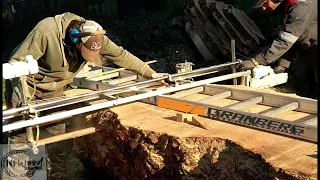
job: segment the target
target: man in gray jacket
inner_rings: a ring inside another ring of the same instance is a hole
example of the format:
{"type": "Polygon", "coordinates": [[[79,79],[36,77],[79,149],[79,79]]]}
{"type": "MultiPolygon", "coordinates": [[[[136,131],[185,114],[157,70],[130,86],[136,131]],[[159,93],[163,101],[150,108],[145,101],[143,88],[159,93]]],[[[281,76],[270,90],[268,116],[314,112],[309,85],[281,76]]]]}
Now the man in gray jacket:
{"type": "Polygon", "coordinates": [[[264,51],[260,53],[253,58],[252,59],[243,61],[241,68],[243,70],[251,69],[258,65],[267,65],[272,64],[276,62],[274,69],[275,73],[280,73],[285,71],[285,69],[289,67],[290,63],[289,58],[282,58],[293,46],[301,52],[300,54],[308,54],[309,58],[304,58],[309,60],[305,63],[310,63],[315,68],[316,80],[317,81],[316,57],[317,45],[317,0],[257,0],[255,7],[259,7],[263,10],[270,11],[275,15],[280,15],[282,22],[282,27],[280,32],[277,37],[269,47],[264,51]]]}

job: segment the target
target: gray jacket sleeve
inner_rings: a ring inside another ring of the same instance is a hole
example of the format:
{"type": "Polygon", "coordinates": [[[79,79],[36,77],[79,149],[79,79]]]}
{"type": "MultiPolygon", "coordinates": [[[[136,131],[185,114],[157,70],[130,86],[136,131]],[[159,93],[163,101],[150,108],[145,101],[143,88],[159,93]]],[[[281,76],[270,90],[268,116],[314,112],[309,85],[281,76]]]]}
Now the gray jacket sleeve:
{"type": "Polygon", "coordinates": [[[311,18],[313,18],[314,12],[311,7],[311,6],[305,3],[294,3],[288,10],[288,16],[286,20],[282,29],[277,37],[266,51],[258,54],[255,58],[261,65],[266,65],[274,62],[287,52],[298,39],[299,37],[305,30],[310,23],[311,18]]]}

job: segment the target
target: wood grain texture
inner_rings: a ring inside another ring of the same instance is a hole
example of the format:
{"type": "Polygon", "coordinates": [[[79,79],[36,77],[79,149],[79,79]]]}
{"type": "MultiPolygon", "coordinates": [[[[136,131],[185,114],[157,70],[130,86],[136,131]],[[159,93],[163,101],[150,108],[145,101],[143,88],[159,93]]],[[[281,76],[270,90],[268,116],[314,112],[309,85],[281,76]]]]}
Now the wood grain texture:
{"type": "MultiPolygon", "coordinates": [[[[214,137],[231,140],[248,150],[261,155],[264,159],[275,167],[294,172],[307,174],[315,178],[317,175],[317,145],[312,143],[305,142],[286,137],[281,136],[239,126],[218,121],[213,121],[206,118],[200,117],[201,121],[206,123],[211,128],[207,130],[184,123],[177,122],[173,119],[176,118],[177,111],[162,108],[152,105],[140,102],[137,102],[111,108],[112,111],[118,114],[122,125],[134,128],[161,133],[165,133],[177,137],[214,137]]],[[[269,110],[273,107],[260,105],[255,105],[254,107],[241,109],[245,111],[260,112],[269,110]]],[[[213,101],[212,104],[219,106],[226,106],[238,102],[237,100],[223,99],[224,100],[213,101]]],[[[198,94],[193,94],[182,99],[199,100],[210,96],[208,95],[198,94]]],[[[87,92],[90,90],[82,90],[74,89],[73,92],[66,92],[66,94],[71,94],[75,95],[78,91],[87,92]]],[[[259,91],[252,91],[256,94],[259,94],[259,91]]],[[[294,118],[290,114],[287,118],[294,118]]]]}

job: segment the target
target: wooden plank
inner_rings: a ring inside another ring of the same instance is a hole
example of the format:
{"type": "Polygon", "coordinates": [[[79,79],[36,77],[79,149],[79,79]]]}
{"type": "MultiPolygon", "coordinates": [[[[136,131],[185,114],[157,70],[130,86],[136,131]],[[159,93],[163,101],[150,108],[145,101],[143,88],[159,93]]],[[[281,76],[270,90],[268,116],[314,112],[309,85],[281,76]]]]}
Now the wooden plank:
{"type": "Polygon", "coordinates": [[[207,46],[211,53],[214,54],[220,52],[220,48],[213,42],[211,38],[208,34],[204,28],[200,23],[198,19],[193,15],[196,10],[195,7],[192,7],[189,12],[187,9],[184,10],[186,17],[188,20],[193,26],[199,34],[202,39],[207,46]]]}
{"type": "MultiPolygon", "coordinates": [[[[116,68],[118,69],[113,69],[109,71],[106,71],[101,73],[88,76],[87,77],[88,79],[92,79],[99,76],[103,76],[104,75],[113,73],[123,71],[127,69],[125,68],[116,68]]],[[[153,61],[144,62],[147,64],[151,64],[157,62],[157,60],[151,60],[153,61]]]]}
{"type": "Polygon", "coordinates": [[[89,67],[93,70],[103,69],[101,70],[104,72],[110,71],[115,69],[117,68],[102,66],[95,66],[89,65],[89,67]]]}
{"type": "Polygon", "coordinates": [[[284,106],[282,106],[276,109],[272,110],[269,111],[262,114],[261,115],[272,117],[285,112],[294,110],[298,108],[299,107],[299,103],[298,102],[295,102],[288,104],[284,106]]]}
{"type": "Polygon", "coordinates": [[[207,130],[211,129],[210,128],[210,127],[207,123],[203,121],[199,118],[195,116],[193,116],[192,119],[192,124],[207,130]]]}
{"type": "Polygon", "coordinates": [[[180,98],[190,95],[198,93],[203,91],[204,89],[204,87],[202,86],[198,86],[200,87],[192,88],[187,90],[175,92],[177,93],[170,95],[167,96],[169,97],[180,98]]]}
{"type": "Polygon", "coordinates": [[[213,120],[217,120],[247,127],[262,130],[264,131],[286,136],[301,140],[317,143],[317,127],[311,126],[304,124],[287,121],[276,118],[269,117],[260,115],[236,110],[228,108],[215,106],[207,104],[185,100],[178,99],[161,96],[159,96],[157,102],[159,107],[170,109],[187,113],[196,114],[207,117],[213,120]]]}
{"type": "Polygon", "coordinates": [[[177,122],[192,122],[192,118],[195,116],[199,116],[195,114],[180,113],[177,113],[177,122]]]}
{"type": "Polygon", "coordinates": [[[295,110],[298,111],[313,114],[317,114],[317,100],[310,99],[285,95],[280,93],[271,93],[267,92],[262,89],[258,91],[253,90],[249,88],[237,86],[237,87],[226,86],[220,85],[204,85],[204,94],[212,95],[218,93],[224,92],[227,91],[232,91],[232,95],[229,99],[240,100],[240,101],[258,96],[263,96],[263,101],[259,104],[276,107],[280,107],[289,104],[293,102],[299,102],[299,107],[295,110]]]}
{"type": "Polygon", "coordinates": [[[85,78],[93,81],[99,81],[112,78],[117,77],[119,77],[120,73],[119,72],[115,72],[113,73],[112,73],[104,75],[91,78],[85,78]]]}
{"type": "Polygon", "coordinates": [[[231,91],[227,91],[225,92],[224,92],[217,94],[211,96],[200,100],[197,102],[204,102],[202,103],[207,102],[223,99],[231,96],[231,91]]]}
{"type": "Polygon", "coordinates": [[[222,7],[217,4],[216,3],[216,7],[212,7],[211,6],[212,16],[218,22],[222,28],[230,38],[233,38],[237,40],[237,48],[239,49],[243,48],[244,45],[248,45],[247,44],[246,40],[244,40],[244,37],[239,34],[239,33],[229,20],[225,16],[223,12],[222,11],[222,7]]]}
{"type": "Polygon", "coordinates": [[[102,72],[102,69],[95,69],[97,70],[88,71],[90,72],[79,73],[74,77],[77,78],[82,78],[86,77],[90,75],[93,75],[98,74],[102,72]]]}
{"type": "Polygon", "coordinates": [[[71,84],[82,88],[86,88],[97,91],[98,90],[102,90],[109,89],[117,86],[105,83],[94,81],[83,79],[74,78],[74,80],[71,84]]]}
{"type": "Polygon", "coordinates": [[[131,75],[133,76],[129,76],[117,79],[105,81],[102,82],[106,83],[115,85],[123,83],[130,81],[136,80],[138,77],[137,75],[131,75]]]}
{"type": "Polygon", "coordinates": [[[88,127],[90,128],[81,129],[83,130],[78,130],[71,132],[47,138],[38,140],[37,143],[38,146],[40,146],[48,144],[55,143],[61,141],[75,138],[91,134],[93,134],[104,129],[105,128],[99,127],[88,127]]]}
{"type": "Polygon", "coordinates": [[[249,87],[250,76],[249,78],[249,76],[245,76],[241,77],[240,81],[241,79],[240,85],[249,87]]]}
{"type": "Polygon", "coordinates": [[[197,8],[191,8],[190,10],[197,19],[201,24],[209,36],[210,36],[211,40],[218,44],[220,44],[218,47],[224,55],[228,54],[229,47],[225,40],[225,39],[229,39],[229,38],[225,32],[220,28],[214,27],[219,24],[217,22],[214,24],[211,23],[216,21],[210,21],[208,17],[204,11],[205,11],[205,8],[200,7],[199,0],[195,0],[195,7],[197,8]],[[226,48],[221,48],[221,45],[224,47],[226,48]]]}
{"type": "Polygon", "coordinates": [[[263,99],[263,97],[261,96],[253,98],[252,98],[244,101],[233,104],[226,107],[226,108],[235,109],[240,109],[245,107],[251,105],[259,103],[261,103],[263,99]]]}
{"type": "Polygon", "coordinates": [[[186,22],[185,27],[186,30],[189,35],[199,51],[205,60],[209,60],[213,59],[213,55],[212,54],[206,46],[206,45],[197,32],[193,29],[191,24],[188,22],[186,22]]]}

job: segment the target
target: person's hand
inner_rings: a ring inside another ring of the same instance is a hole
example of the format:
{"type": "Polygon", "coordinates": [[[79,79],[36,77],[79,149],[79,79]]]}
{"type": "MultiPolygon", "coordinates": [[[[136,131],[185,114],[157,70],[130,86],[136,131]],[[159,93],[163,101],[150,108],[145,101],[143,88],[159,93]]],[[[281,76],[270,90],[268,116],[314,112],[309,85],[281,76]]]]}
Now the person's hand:
{"type": "MultiPolygon", "coordinates": [[[[170,75],[167,73],[154,73],[150,76],[154,79],[164,77],[170,75]]],[[[170,85],[166,82],[164,81],[166,80],[163,80],[159,81],[160,83],[168,87],[170,85]]]]}
{"type": "Polygon", "coordinates": [[[254,68],[260,64],[256,61],[256,60],[252,58],[253,59],[247,60],[243,60],[242,63],[241,62],[237,68],[239,71],[243,71],[250,70],[254,68]]]}

